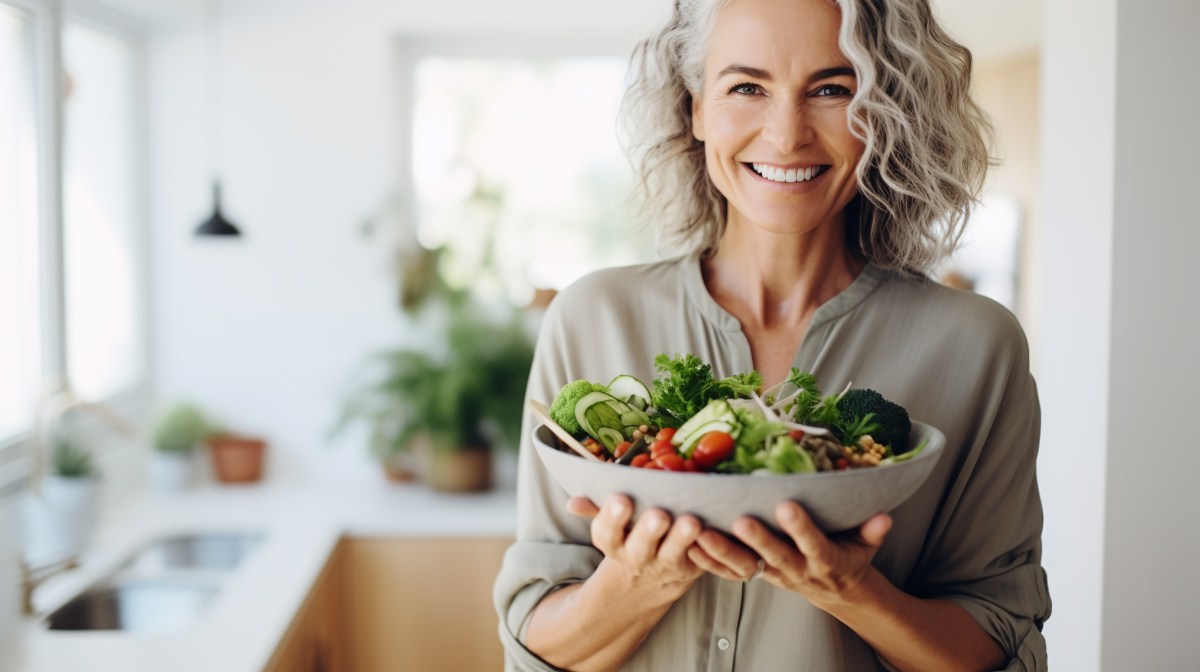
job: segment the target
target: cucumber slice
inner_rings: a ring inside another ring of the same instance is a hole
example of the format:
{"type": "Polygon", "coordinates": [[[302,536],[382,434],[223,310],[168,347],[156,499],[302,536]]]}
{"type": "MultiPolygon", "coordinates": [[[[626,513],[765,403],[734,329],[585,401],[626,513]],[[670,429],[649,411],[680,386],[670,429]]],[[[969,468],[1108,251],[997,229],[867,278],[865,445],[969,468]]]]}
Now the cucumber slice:
{"type": "Polygon", "coordinates": [[[609,427],[599,427],[597,430],[597,439],[607,448],[610,453],[614,451],[617,445],[625,440],[623,435],[618,431],[609,427]]]}
{"type": "MultiPolygon", "coordinates": [[[[609,384],[608,387],[611,395],[618,399],[627,399],[634,397],[641,399],[647,406],[650,402],[651,398],[651,394],[647,386],[634,376],[626,374],[616,376],[609,384]]],[[[644,410],[644,405],[643,408],[638,410],[644,410]]]]}
{"type": "Polygon", "coordinates": [[[646,414],[603,392],[592,392],[585,396],[576,404],[575,413],[580,425],[587,433],[603,443],[611,450],[617,443],[632,436],[632,431],[641,425],[649,424],[650,420],[646,414]],[[602,439],[601,433],[605,428],[622,437],[610,446],[607,441],[602,439]]]}
{"type": "Polygon", "coordinates": [[[595,436],[594,427],[587,416],[587,412],[593,405],[613,399],[612,396],[602,392],[591,392],[583,397],[577,402],[574,410],[577,420],[584,431],[589,434],[595,436]]]}
{"type": "Polygon", "coordinates": [[[682,452],[690,448],[705,433],[712,431],[725,431],[737,437],[734,429],[740,426],[732,406],[726,400],[714,400],[679,427],[672,439],[672,443],[683,447],[682,452]],[[713,423],[723,426],[712,428],[713,423]]]}

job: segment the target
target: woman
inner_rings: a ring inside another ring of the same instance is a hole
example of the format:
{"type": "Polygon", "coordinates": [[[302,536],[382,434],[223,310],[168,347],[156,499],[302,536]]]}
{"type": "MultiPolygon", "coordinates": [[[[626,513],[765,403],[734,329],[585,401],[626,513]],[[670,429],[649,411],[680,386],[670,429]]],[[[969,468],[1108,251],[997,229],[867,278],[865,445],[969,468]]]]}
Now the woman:
{"type": "Polygon", "coordinates": [[[568,496],[552,482],[529,444],[521,451],[518,540],[508,553],[494,592],[510,666],[522,669],[629,670],[1045,670],[1041,625],[1051,610],[1040,557],[1041,507],[1034,473],[1040,414],[1023,333],[1011,314],[986,299],[933,284],[921,275],[953,248],[987,168],[986,121],[968,97],[970,55],[937,27],[924,0],[679,0],[668,27],[639,49],[638,77],[627,95],[650,204],[684,256],[671,261],[594,273],[569,287],[549,308],[527,394],[547,402],[570,380],[630,373],[652,380],[655,354],[687,352],[713,363],[719,377],[757,368],[768,386],[782,380],[792,366],[814,372],[828,390],[854,384],[875,389],[947,434],[947,451],[923,489],[890,515],[875,516],[853,534],[827,538],[794,502],[780,503],[776,522],[788,538],[774,537],[752,518],[734,524],[735,542],[692,518],[651,511],[632,521],[629,499],[615,496],[600,507],[568,496]]]}

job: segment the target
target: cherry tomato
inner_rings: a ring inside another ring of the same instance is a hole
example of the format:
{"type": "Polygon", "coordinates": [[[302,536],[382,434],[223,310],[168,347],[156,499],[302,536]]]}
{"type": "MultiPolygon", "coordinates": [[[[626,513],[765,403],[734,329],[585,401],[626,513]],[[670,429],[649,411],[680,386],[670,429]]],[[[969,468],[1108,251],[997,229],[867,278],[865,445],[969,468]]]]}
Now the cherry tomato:
{"type": "Polygon", "coordinates": [[[655,438],[660,441],[672,441],[677,429],[668,427],[660,430],[655,438]]]}
{"type": "Polygon", "coordinates": [[[703,436],[696,445],[691,457],[700,468],[710,470],[726,459],[733,453],[735,442],[731,435],[725,432],[715,431],[703,436]]]}
{"type": "Polygon", "coordinates": [[[615,447],[614,452],[614,457],[619,458],[623,456],[628,450],[631,446],[631,443],[627,441],[622,441],[615,447]]]}
{"type": "Polygon", "coordinates": [[[836,470],[843,470],[849,468],[849,461],[845,458],[838,458],[834,463],[836,470]]]}
{"type": "Polygon", "coordinates": [[[662,469],[672,471],[685,471],[685,460],[679,455],[675,453],[670,453],[657,458],[655,461],[662,469]]]}
{"type": "Polygon", "coordinates": [[[663,440],[658,440],[651,445],[650,454],[652,458],[656,459],[664,455],[673,454],[677,454],[677,449],[669,441],[663,440]]]}
{"type": "Polygon", "coordinates": [[[686,459],[684,462],[684,470],[688,472],[699,472],[700,470],[698,466],[693,459],[686,459]]]}
{"type": "Polygon", "coordinates": [[[789,436],[793,441],[798,442],[802,440],[805,435],[804,431],[799,429],[794,429],[789,432],[789,436]]]}
{"type": "Polygon", "coordinates": [[[646,463],[644,467],[646,469],[662,470],[664,468],[653,461],[649,461],[651,462],[646,463]]]}
{"type": "Polygon", "coordinates": [[[636,467],[644,467],[648,465],[651,461],[651,455],[643,453],[634,457],[631,462],[631,466],[636,467]]]}

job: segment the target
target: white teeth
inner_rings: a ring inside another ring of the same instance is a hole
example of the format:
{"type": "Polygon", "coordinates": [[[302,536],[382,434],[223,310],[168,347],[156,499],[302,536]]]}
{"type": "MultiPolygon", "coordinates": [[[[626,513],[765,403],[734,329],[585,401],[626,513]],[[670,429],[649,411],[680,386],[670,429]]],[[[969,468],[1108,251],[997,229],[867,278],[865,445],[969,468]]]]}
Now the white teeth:
{"type": "Polygon", "coordinates": [[[821,167],[817,166],[812,166],[807,168],[795,169],[784,169],[762,164],[755,163],[751,164],[754,171],[766,179],[778,182],[787,182],[787,183],[808,181],[821,174],[821,167]]]}

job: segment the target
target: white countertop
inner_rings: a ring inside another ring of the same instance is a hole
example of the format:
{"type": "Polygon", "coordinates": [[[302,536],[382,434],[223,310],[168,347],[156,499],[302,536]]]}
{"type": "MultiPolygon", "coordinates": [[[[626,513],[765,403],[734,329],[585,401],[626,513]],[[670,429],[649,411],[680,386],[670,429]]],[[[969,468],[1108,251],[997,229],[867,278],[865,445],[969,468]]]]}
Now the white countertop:
{"type": "Polygon", "coordinates": [[[340,537],[512,537],[515,533],[515,494],[510,488],[471,495],[439,494],[422,485],[394,485],[382,481],[346,487],[270,483],[246,486],[209,486],[176,495],[137,493],[102,521],[94,542],[81,567],[44,583],[35,594],[37,613],[47,614],[108,573],[143,545],[157,538],[192,532],[263,532],[264,539],[228,579],[191,628],[176,633],[148,635],[106,631],[48,631],[40,619],[27,619],[15,649],[0,652],[0,670],[7,672],[111,671],[130,672],[189,671],[258,672],[270,658],[340,537]]]}

